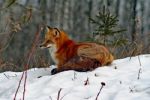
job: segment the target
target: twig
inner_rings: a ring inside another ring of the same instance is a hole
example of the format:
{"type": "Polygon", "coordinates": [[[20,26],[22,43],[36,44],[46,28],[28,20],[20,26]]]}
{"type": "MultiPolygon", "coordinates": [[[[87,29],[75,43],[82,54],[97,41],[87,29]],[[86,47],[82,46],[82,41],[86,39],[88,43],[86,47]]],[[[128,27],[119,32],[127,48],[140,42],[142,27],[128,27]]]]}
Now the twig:
{"type": "Polygon", "coordinates": [[[90,95],[89,97],[85,97],[84,99],[90,99],[91,97],[90,95]]]}
{"type": "Polygon", "coordinates": [[[4,76],[5,75],[8,80],[9,78],[4,72],[4,76]]]}
{"type": "Polygon", "coordinates": [[[137,43],[135,41],[133,43],[130,43],[130,46],[133,46],[134,48],[133,48],[133,51],[131,52],[131,54],[130,54],[130,60],[129,61],[131,60],[131,57],[136,53],[136,50],[137,48],[136,47],[138,47],[137,43]],[[135,45],[136,47],[134,47],[135,45]]]}
{"type": "Polygon", "coordinates": [[[72,79],[73,80],[77,79],[76,78],[76,72],[74,70],[74,75],[72,79]]]}
{"type": "Polygon", "coordinates": [[[115,66],[114,69],[117,69],[117,66],[115,66]]]}
{"type": "Polygon", "coordinates": [[[57,100],[61,100],[59,99],[60,97],[60,93],[62,89],[61,87],[60,90],[58,92],[57,100]]]}
{"type": "Polygon", "coordinates": [[[139,81],[140,77],[140,74],[142,70],[142,68],[140,68],[138,72],[138,76],[137,78],[139,81]]]}
{"type": "Polygon", "coordinates": [[[68,92],[61,97],[60,100],[61,100],[67,95],[71,92],[70,91],[68,92]]]}
{"type": "Polygon", "coordinates": [[[94,76],[96,77],[100,76],[99,75],[95,73],[94,76]]]}
{"type": "Polygon", "coordinates": [[[140,66],[142,66],[139,54],[138,57],[138,58],[140,66]]]}
{"type": "Polygon", "coordinates": [[[21,80],[20,78],[19,83],[17,89],[15,93],[14,99],[12,100],[16,100],[16,97],[21,84],[22,79],[23,79],[24,74],[24,70],[21,77],[21,80]]]}
{"type": "Polygon", "coordinates": [[[127,52],[127,47],[123,46],[123,49],[120,55],[120,57],[124,57],[125,56],[125,52],[127,52]]]}
{"type": "Polygon", "coordinates": [[[52,100],[52,98],[53,97],[49,96],[49,99],[52,100]]]}
{"type": "Polygon", "coordinates": [[[132,53],[131,53],[129,61],[130,61],[135,51],[135,49],[133,49],[132,53]]]}
{"type": "Polygon", "coordinates": [[[89,85],[89,79],[88,76],[84,84],[85,86],[88,85],[89,85]]]}
{"type": "Polygon", "coordinates": [[[133,93],[133,89],[130,87],[129,86],[130,92],[131,93],[133,93]]]}
{"type": "Polygon", "coordinates": [[[26,86],[27,75],[27,71],[25,72],[25,76],[24,87],[23,96],[23,100],[25,100],[25,98],[26,86]]]}
{"type": "Polygon", "coordinates": [[[119,81],[120,84],[122,84],[122,81],[119,81]]]}
{"type": "Polygon", "coordinates": [[[76,79],[76,72],[74,72],[74,79],[76,79]]]}
{"type": "Polygon", "coordinates": [[[98,97],[102,89],[105,85],[105,83],[103,82],[101,82],[101,86],[102,85],[97,95],[95,100],[98,100],[98,97]]]}

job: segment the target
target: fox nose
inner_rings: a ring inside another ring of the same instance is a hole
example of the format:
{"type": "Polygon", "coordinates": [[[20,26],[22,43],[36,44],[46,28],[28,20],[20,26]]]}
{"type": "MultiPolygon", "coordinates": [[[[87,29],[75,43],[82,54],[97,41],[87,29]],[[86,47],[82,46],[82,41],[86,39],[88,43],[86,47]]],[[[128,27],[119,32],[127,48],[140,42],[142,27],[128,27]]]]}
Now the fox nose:
{"type": "Polygon", "coordinates": [[[43,45],[39,45],[40,49],[42,46],[43,45]]]}
{"type": "Polygon", "coordinates": [[[38,46],[41,48],[43,48],[43,45],[41,44],[38,46]]]}

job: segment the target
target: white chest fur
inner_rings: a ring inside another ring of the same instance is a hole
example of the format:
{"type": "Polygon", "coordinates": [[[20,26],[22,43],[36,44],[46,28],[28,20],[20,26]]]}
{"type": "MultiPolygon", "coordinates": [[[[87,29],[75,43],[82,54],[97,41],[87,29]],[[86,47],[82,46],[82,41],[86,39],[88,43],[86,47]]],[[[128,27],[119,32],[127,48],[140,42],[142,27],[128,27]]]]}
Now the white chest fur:
{"type": "Polygon", "coordinates": [[[57,48],[56,50],[56,45],[52,45],[49,49],[49,53],[51,54],[52,60],[56,63],[54,64],[58,64],[58,61],[55,54],[56,54],[57,48]]]}

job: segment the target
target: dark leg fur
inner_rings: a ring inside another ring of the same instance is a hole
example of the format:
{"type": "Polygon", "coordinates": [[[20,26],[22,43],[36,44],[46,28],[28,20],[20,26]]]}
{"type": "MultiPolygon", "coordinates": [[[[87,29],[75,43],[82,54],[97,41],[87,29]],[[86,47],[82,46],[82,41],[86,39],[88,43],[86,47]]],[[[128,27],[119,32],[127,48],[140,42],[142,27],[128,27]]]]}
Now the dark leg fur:
{"type": "Polygon", "coordinates": [[[55,68],[51,70],[51,75],[53,75],[57,73],[58,73],[57,68],[55,68]]]}
{"type": "Polygon", "coordinates": [[[53,75],[59,72],[70,70],[74,70],[80,72],[84,72],[93,70],[98,67],[101,66],[100,62],[95,59],[89,59],[91,58],[76,56],[78,57],[75,57],[70,60],[62,66],[61,65],[58,69],[54,69],[51,71],[52,75],[53,75]]]}

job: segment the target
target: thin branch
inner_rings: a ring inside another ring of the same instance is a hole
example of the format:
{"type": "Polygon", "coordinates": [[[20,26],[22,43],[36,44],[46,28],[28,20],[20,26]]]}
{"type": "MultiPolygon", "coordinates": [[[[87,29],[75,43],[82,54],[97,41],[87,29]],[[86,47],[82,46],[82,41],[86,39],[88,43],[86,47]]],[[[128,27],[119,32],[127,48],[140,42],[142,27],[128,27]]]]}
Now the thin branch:
{"type": "Polygon", "coordinates": [[[98,100],[98,97],[101,91],[105,85],[105,83],[103,82],[101,82],[101,86],[102,85],[97,95],[95,100],[98,100]]]}
{"type": "Polygon", "coordinates": [[[138,58],[140,66],[142,66],[139,54],[138,57],[138,58]]]}
{"type": "Polygon", "coordinates": [[[27,75],[27,71],[25,72],[25,76],[24,87],[23,96],[23,100],[25,100],[25,98],[26,86],[27,75]]]}
{"type": "Polygon", "coordinates": [[[72,80],[75,80],[76,78],[76,72],[74,70],[74,76],[72,80]]]}
{"type": "Polygon", "coordinates": [[[21,80],[20,78],[19,83],[17,89],[15,93],[14,99],[12,100],[16,100],[16,97],[21,84],[22,79],[23,79],[24,74],[24,70],[21,77],[21,80]]]}
{"type": "Polygon", "coordinates": [[[130,92],[131,93],[133,93],[133,89],[130,87],[129,86],[130,92]]]}
{"type": "Polygon", "coordinates": [[[68,92],[61,97],[60,100],[61,100],[67,95],[71,92],[70,91],[68,92]]]}
{"type": "Polygon", "coordinates": [[[142,69],[141,67],[138,72],[138,76],[137,78],[139,81],[140,77],[140,76],[142,69]]]}
{"type": "Polygon", "coordinates": [[[74,79],[76,79],[76,72],[74,70],[74,79]]]}
{"type": "Polygon", "coordinates": [[[88,100],[93,96],[88,96],[90,97],[86,97],[83,99],[88,99],[88,100]]]}
{"type": "Polygon", "coordinates": [[[52,100],[52,98],[53,97],[49,96],[49,99],[52,100]]]}
{"type": "Polygon", "coordinates": [[[7,9],[9,7],[17,1],[15,0],[9,0],[9,2],[6,7],[7,9]]]}
{"type": "Polygon", "coordinates": [[[9,78],[4,72],[4,76],[5,75],[8,80],[9,78]]]}
{"type": "Polygon", "coordinates": [[[85,86],[88,85],[89,85],[89,79],[88,76],[84,84],[85,86]]]}
{"type": "Polygon", "coordinates": [[[57,100],[61,100],[59,99],[60,97],[60,93],[62,89],[61,87],[60,90],[58,92],[57,100]]]}

